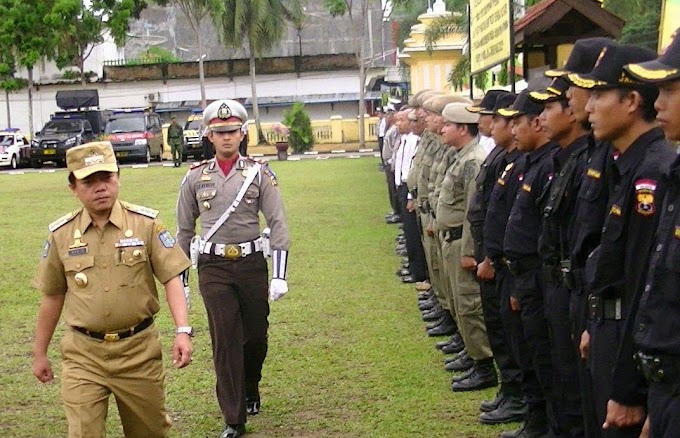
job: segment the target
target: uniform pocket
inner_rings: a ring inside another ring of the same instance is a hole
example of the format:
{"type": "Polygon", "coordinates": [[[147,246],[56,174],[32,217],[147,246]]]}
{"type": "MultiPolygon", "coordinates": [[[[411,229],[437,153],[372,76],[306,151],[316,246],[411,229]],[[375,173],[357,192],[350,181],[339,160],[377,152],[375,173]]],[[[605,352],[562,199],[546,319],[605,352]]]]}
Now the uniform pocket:
{"type": "Polygon", "coordinates": [[[120,286],[130,286],[140,284],[150,277],[146,271],[148,264],[148,253],[146,247],[141,246],[137,247],[121,247],[115,262],[119,271],[120,286]]]}
{"type": "Polygon", "coordinates": [[[250,187],[246,192],[244,196],[243,201],[244,202],[248,205],[257,205],[259,197],[259,189],[255,187],[250,187]]]}
{"type": "Polygon", "coordinates": [[[64,259],[64,268],[67,280],[68,288],[71,289],[75,288],[86,289],[90,286],[90,282],[88,278],[92,270],[90,268],[94,267],[94,256],[85,255],[81,256],[64,259]]]}

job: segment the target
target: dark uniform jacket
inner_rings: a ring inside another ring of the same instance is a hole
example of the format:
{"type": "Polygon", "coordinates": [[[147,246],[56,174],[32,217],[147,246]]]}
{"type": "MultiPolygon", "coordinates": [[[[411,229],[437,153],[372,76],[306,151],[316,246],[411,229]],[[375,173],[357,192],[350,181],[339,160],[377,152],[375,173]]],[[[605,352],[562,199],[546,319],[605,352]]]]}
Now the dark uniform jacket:
{"type": "Polygon", "coordinates": [[[552,155],[552,159],[549,165],[549,171],[554,176],[550,182],[548,194],[543,212],[543,229],[539,242],[539,253],[546,265],[556,265],[562,260],[569,258],[570,248],[569,242],[573,241],[574,229],[579,227],[574,223],[573,214],[577,197],[582,180],[584,162],[580,157],[587,147],[587,136],[583,136],[576,139],[564,149],[560,148],[552,155]]]}
{"type": "Polygon", "coordinates": [[[494,263],[499,261],[503,256],[503,242],[508,218],[520,184],[519,176],[522,172],[523,162],[523,153],[516,149],[504,154],[500,163],[501,172],[495,183],[491,193],[483,228],[483,234],[484,252],[494,263]]]}
{"type": "Polygon", "coordinates": [[[647,279],[641,299],[634,329],[635,339],[641,350],[649,353],[666,354],[680,357],[680,158],[677,158],[671,167],[669,175],[664,178],[667,190],[660,214],[656,243],[653,248],[647,279]]]}
{"type": "Polygon", "coordinates": [[[539,148],[527,154],[524,158],[523,174],[519,174],[520,186],[508,220],[504,242],[504,252],[509,259],[515,260],[538,256],[538,241],[542,226],[542,220],[545,189],[552,176],[550,162],[551,154],[559,147],[557,143],[549,142],[539,148]]]}
{"type": "Polygon", "coordinates": [[[657,127],[642,135],[607,168],[607,185],[609,189],[608,212],[603,226],[601,242],[588,259],[586,267],[586,277],[590,293],[605,299],[621,299],[621,314],[629,320],[622,335],[613,376],[613,388],[612,399],[622,404],[632,406],[645,404],[646,388],[643,377],[637,368],[633,359],[634,350],[633,346],[632,321],[637,311],[637,306],[658,221],[659,200],[663,198],[665,188],[660,176],[676,156],[664,139],[663,131],[657,127]]]}
{"type": "Polygon", "coordinates": [[[469,207],[467,218],[470,223],[472,236],[475,242],[475,255],[478,261],[482,261],[486,255],[483,243],[483,232],[484,222],[492,191],[497,180],[505,166],[502,168],[503,159],[506,154],[506,150],[500,146],[496,146],[488,155],[482,165],[475,181],[476,186],[476,190],[469,207]]]}

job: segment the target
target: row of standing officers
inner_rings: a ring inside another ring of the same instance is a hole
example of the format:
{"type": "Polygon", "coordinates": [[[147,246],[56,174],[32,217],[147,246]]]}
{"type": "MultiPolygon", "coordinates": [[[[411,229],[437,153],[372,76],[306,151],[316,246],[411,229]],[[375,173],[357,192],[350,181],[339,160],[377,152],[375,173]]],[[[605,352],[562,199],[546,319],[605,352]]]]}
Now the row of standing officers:
{"type": "Polygon", "coordinates": [[[432,286],[419,295],[419,306],[431,336],[451,335],[436,346],[451,356],[444,361],[446,370],[464,372],[453,377],[452,391],[468,391],[497,386],[497,366],[501,384],[496,399],[480,403],[480,422],[494,424],[523,420],[520,429],[503,433],[501,437],[586,436],[636,436],[671,437],[680,435],[680,345],[677,317],[680,312],[677,277],[680,229],[674,206],[678,199],[678,160],[669,140],[680,140],[680,36],[658,59],[652,51],[602,38],[578,40],[564,68],[545,72],[546,83],[517,94],[492,89],[477,107],[458,98],[429,91],[419,92],[401,109],[388,108],[382,154],[393,212],[386,221],[403,223],[407,260],[401,281],[432,286]],[[487,155],[482,144],[493,146],[487,155]]]}

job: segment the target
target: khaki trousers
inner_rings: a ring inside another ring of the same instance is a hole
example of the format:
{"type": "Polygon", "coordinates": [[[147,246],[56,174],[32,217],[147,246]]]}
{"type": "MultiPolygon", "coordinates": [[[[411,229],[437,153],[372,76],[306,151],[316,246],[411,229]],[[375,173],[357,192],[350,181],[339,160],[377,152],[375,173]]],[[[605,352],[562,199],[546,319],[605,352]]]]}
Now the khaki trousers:
{"type": "Polygon", "coordinates": [[[444,261],[444,266],[450,280],[451,298],[450,304],[455,311],[458,326],[469,356],[476,361],[492,357],[483,315],[479,285],[474,277],[474,273],[465,270],[460,266],[461,252],[460,240],[448,242],[442,238],[442,254],[444,261]]]}
{"type": "Polygon", "coordinates": [[[116,399],[125,437],[130,438],[158,438],[167,436],[171,423],[165,409],[164,372],[158,329],[152,326],[128,338],[115,342],[100,341],[70,330],[66,332],[61,342],[62,357],[62,397],[68,424],[68,438],[95,438],[104,437],[109,398],[112,393],[116,399]]]}
{"type": "Polygon", "coordinates": [[[429,214],[420,213],[420,221],[422,229],[422,242],[424,247],[430,282],[435,295],[438,301],[442,307],[448,310],[448,303],[445,303],[445,291],[442,282],[442,276],[440,267],[441,263],[438,255],[440,251],[437,250],[439,243],[437,239],[428,235],[427,230],[428,225],[432,223],[433,219],[429,214]]]}

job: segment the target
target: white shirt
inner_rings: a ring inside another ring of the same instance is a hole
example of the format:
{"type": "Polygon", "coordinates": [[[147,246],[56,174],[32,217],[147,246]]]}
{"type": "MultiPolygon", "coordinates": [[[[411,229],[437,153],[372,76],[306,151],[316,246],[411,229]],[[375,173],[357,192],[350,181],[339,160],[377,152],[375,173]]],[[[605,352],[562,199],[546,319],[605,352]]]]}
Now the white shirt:
{"type": "Polygon", "coordinates": [[[384,137],[386,132],[387,124],[387,122],[385,118],[383,117],[380,121],[378,127],[378,137],[384,137]]]}
{"type": "Polygon", "coordinates": [[[406,180],[419,144],[420,137],[412,133],[402,135],[402,140],[397,153],[395,165],[395,184],[398,186],[402,185],[406,180]]]}
{"type": "Polygon", "coordinates": [[[488,137],[480,134],[479,139],[479,143],[485,151],[487,156],[495,147],[495,143],[492,137],[488,137]]]}

